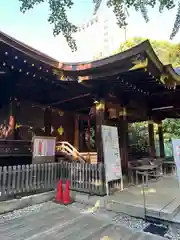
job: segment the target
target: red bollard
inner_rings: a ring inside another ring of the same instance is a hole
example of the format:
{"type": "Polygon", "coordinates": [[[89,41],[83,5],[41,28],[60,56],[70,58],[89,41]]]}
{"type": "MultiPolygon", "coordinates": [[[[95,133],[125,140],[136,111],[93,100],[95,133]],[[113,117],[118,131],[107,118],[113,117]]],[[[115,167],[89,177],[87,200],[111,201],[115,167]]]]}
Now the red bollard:
{"type": "Polygon", "coordinates": [[[55,202],[59,203],[63,203],[63,191],[62,180],[61,178],[58,184],[56,198],[55,197],[55,202]]]}
{"type": "Polygon", "coordinates": [[[73,202],[72,201],[70,198],[70,180],[67,180],[66,182],[65,189],[64,193],[63,200],[64,205],[67,205],[73,202]]]}

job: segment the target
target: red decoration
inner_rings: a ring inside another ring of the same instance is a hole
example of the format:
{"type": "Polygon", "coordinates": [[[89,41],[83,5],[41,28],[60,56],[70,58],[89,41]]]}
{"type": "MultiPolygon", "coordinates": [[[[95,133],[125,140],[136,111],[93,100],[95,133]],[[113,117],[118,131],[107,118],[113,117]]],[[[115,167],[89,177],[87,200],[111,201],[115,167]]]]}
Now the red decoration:
{"type": "Polygon", "coordinates": [[[9,127],[13,130],[15,126],[15,121],[13,116],[11,114],[9,121],[9,127]]]}
{"type": "Polygon", "coordinates": [[[39,141],[38,148],[38,155],[42,155],[42,141],[39,141]]]}
{"type": "Polygon", "coordinates": [[[77,66],[76,70],[85,70],[91,68],[91,63],[87,63],[89,64],[81,64],[77,66]]]}
{"type": "Polygon", "coordinates": [[[64,65],[63,68],[63,70],[69,71],[67,70],[72,70],[72,65],[64,65]]]}

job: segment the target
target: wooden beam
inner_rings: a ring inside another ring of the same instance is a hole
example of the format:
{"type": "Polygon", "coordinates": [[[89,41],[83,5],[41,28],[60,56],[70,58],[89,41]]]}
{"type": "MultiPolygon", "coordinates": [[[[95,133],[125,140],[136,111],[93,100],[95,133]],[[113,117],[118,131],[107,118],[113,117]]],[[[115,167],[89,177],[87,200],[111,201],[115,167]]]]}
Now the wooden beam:
{"type": "Polygon", "coordinates": [[[159,143],[160,153],[160,157],[165,157],[164,141],[163,130],[163,128],[162,123],[161,121],[158,125],[158,129],[159,139],[159,143]]]}
{"type": "Polygon", "coordinates": [[[75,115],[74,120],[74,146],[78,151],[79,149],[79,133],[80,135],[79,126],[79,116],[77,115],[75,115]]]}
{"type": "Polygon", "coordinates": [[[81,94],[83,95],[76,96],[66,99],[53,103],[49,104],[51,106],[57,105],[68,102],[82,98],[90,96],[90,93],[85,93],[87,94],[81,94]]]}
{"type": "Polygon", "coordinates": [[[104,162],[104,157],[103,150],[102,139],[101,126],[103,125],[105,118],[105,104],[104,100],[101,99],[97,105],[96,103],[96,141],[97,157],[97,162],[102,163],[104,162]]]}
{"type": "Polygon", "coordinates": [[[149,139],[150,151],[150,155],[153,160],[156,156],[155,142],[154,137],[154,127],[153,123],[154,124],[152,120],[149,120],[148,123],[148,127],[149,139]]]}

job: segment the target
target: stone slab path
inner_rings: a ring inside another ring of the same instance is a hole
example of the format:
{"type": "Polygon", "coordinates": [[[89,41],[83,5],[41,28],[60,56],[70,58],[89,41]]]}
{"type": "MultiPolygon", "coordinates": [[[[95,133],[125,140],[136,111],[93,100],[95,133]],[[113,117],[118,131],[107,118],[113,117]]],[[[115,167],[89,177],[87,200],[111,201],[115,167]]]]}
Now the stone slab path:
{"type": "Polygon", "coordinates": [[[24,215],[25,214],[20,215],[13,219],[9,218],[9,219],[1,217],[0,222],[0,239],[7,240],[74,240],[138,240],[162,240],[166,238],[164,238],[142,232],[138,232],[120,225],[116,225],[104,218],[100,217],[96,214],[90,213],[86,211],[86,213],[77,209],[71,207],[58,205],[54,203],[49,202],[44,204],[42,209],[39,212],[38,210],[24,215]]]}

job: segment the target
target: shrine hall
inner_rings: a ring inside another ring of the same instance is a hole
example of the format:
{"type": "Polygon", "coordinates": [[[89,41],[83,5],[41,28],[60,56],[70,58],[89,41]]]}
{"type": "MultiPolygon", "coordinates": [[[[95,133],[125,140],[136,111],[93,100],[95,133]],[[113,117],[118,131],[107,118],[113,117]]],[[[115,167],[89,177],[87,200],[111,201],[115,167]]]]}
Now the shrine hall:
{"type": "Polygon", "coordinates": [[[66,150],[72,152],[76,152],[75,157],[72,153],[72,158],[85,162],[98,163],[104,162],[103,155],[101,125],[117,126],[118,130],[121,161],[123,170],[128,169],[128,164],[130,148],[128,144],[128,123],[132,123],[144,121],[148,121],[149,145],[149,155],[152,159],[156,157],[153,123],[157,123],[158,127],[160,154],[160,157],[164,157],[164,144],[162,126],[162,121],[166,118],[179,118],[180,114],[180,105],[179,101],[180,85],[180,73],[177,67],[176,71],[171,65],[163,65],[154,51],[148,40],[130,49],[107,58],[91,62],[73,63],[66,63],[60,62],[5,34],[6,33],[0,32],[0,77],[1,81],[0,98],[0,138],[0,156],[6,157],[5,146],[10,141],[11,150],[8,154],[16,155],[31,154],[31,143],[33,135],[44,136],[52,136],[56,137],[57,145],[57,156],[61,155],[61,142],[66,142],[66,150]],[[18,152],[14,150],[16,148],[18,152]]]}

